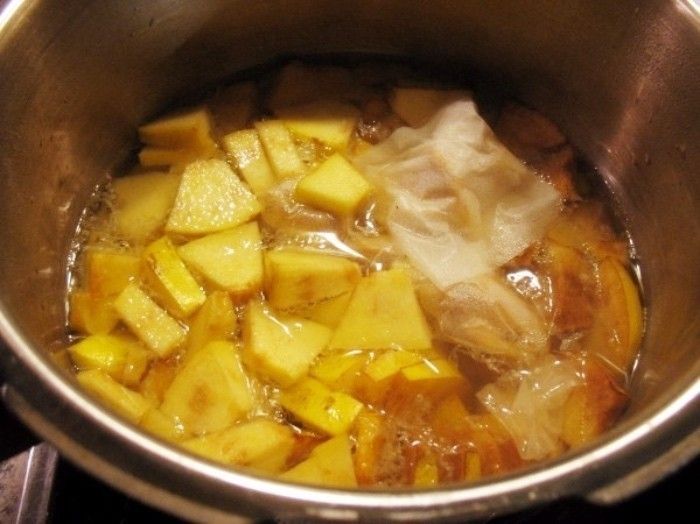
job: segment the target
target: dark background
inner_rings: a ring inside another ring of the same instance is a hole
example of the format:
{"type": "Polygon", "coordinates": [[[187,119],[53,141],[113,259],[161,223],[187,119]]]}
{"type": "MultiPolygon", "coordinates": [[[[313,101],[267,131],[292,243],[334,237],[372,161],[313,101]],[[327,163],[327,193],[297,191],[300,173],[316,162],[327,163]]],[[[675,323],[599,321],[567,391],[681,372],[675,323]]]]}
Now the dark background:
{"type": "MultiPolygon", "coordinates": [[[[700,503],[696,498],[700,479],[700,458],[696,458],[692,463],[654,487],[620,504],[608,507],[600,507],[575,499],[567,499],[548,505],[531,509],[512,515],[496,518],[489,521],[497,524],[562,523],[608,523],[655,522],[662,518],[669,522],[700,522],[698,507],[700,503]]],[[[146,522],[150,524],[175,524],[183,521],[150,508],[116,491],[65,461],[59,460],[48,520],[49,523],[66,523],[133,524],[146,522]]],[[[5,459],[39,441],[15,419],[0,403],[0,459],[5,459]]]]}

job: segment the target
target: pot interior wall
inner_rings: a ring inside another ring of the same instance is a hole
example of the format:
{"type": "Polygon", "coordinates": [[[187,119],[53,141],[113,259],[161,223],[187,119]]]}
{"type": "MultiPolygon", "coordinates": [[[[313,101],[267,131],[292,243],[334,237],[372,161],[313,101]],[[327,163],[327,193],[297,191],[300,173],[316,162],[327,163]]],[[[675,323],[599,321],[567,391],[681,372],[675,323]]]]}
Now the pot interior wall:
{"type": "Polygon", "coordinates": [[[594,4],[588,1],[523,3],[513,0],[485,6],[482,2],[421,1],[417,0],[329,2],[307,0],[254,2],[234,1],[183,2],[159,0],[149,2],[68,0],[64,2],[13,3],[16,13],[9,21],[0,17],[0,195],[0,238],[4,239],[0,268],[0,296],[5,313],[31,345],[41,349],[59,336],[63,321],[65,253],[80,212],[95,185],[133,154],[136,126],[174,101],[246,68],[284,56],[352,52],[375,53],[460,65],[468,79],[479,73],[554,119],[606,178],[624,212],[642,268],[648,315],[645,350],[637,372],[631,413],[660,402],[689,385],[699,375],[697,342],[700,338],[700,216],[695,209],[700,203],[700,96],[696,87],[700,72],[700,29],[684,12],[691,3],[622,1],[594,4]]]}

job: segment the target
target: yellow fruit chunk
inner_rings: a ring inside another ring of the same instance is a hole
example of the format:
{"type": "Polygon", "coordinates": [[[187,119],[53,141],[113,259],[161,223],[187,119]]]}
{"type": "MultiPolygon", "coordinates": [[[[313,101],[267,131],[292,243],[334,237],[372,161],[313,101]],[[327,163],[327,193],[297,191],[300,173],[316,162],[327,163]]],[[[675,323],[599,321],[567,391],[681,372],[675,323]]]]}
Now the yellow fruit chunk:
{"type": "Polygon", "coordinates": [[[276,316],[258,300],[253,300],[248,305],[244,320],[243,329],[244,346],[243,353],[244,359],[249,368],[268,377],[283,387],[291,385],[305,375],[314,359],[326,346],[331,335],[331,330],[325,326],[305,319],[289,316],[276,316]]]}
{"type": "Polygon", "coordinates": [[[164,393],[172,382],[178,369],[176,358],[170,358],[166,360],[157,359],[153,361],[149,367],[145,375],[136,388],[141,394],[155,405],[160,405],[163,399],[164,393]]]}
{"type": "Polygon", "coordinates": [[[295,145],[292,137],[288,130],[280,120],[268,120],[256,122],[255,127],[258,133],[269,161],[278,179],[301,176],[305,171],[305,167],[300,157],[295,145]]]}
{"type": "Polygon", "coordinates": [[[147,411],[140,421],[140,426],[147,431],[169,442],[179,442],[185,437],[184,428],[172,417],[166,415],[156,408],[152,408],[147,411]]]}
{"type": "Polygon", "coordinates": [[[226,87],[218,91],[207,103],[211,113],[217,130],[220,135],[224,135],[242,129],[247,126],[254,113],[257,93],[256,87],[253,82],[241,82],[226,87]]]}
{"type": "Polygon", "coordinates": [[[86,255],[86,267],[87,289],[94,297],[112,298],[119,294],[129,283],[136,280],[139,274],[140,266],[140,259],[133,254],[103,249],[88,249],[86,255]]]}
{"type": "Polygon", "coordinates": [[[361,273],[357,263],[338,256],[288,249],[265,252],[265,293],[271,305],[279,309],[304,309],[311,305],[353,290],[360,279],[361,273]]]}
{"type": "Polygon", "coordinates": [[[400,381],[396,389],[406,389],[413,395],[420,393],[426,396],[441,397],[465,391],[467,386],[466,380],[454,365],[445,359],[434,359],[432,360],[424,360],[418,363],[402,368],[399,374],[400,381]]]}
{"type": "Polygon", "coordinates": [[[257,418],[221,431],[185,441],[182,445],[190,451],[215,461],[236,466],[252,467],[262,471],[274,473],[281,471],[284,467],[293,449],[295,441],[292,431],[288,426],[261,418],[257,418]]]}
{"type": "Polygon", "coordinates": [[[342,67],[309,65],[298,62],[291,62],[281,69],[275,81],[269,101],[269,106],[274,109],[295,104],[308,102],[322,98],[354,99],[358,91],[358,81],[348,69],[342,67]]]}
{"type": "Polygon", "coordinates": [[[137,384],[146,369],[150,357],[148,351],[139,346],[137,342],[124,336],[108,335],[92,335],[67,348],[76,367],[81,370],[100,369],[119,382],[129,386],[137,384]]]}
{"type": "Polygon", "coordinates": [[[206,299],[205,293],[189,271],[180,257],[171,241],[168,237],[163,237],[148,245],[143,253],[144,269],[144,280],[159,302],[173,315],[179,318],[187,317],[202,305],[206,299]]]}
{"type": "Polygon", "coordinates": [[[329,157],[315,170],[300,180],[295,189],[295,197],[302,203],[339,215],[348,216],[354,214],[361,203],[368,197],[372,190],[371,184],[341,155],[337,153],[329,157]]]}
{"type": "Polygon", "coordinates": [[[129,284],[115,300],[114,306],[119,316],[134,334],[161,357],[165,357],[185,341],[187,331],[164,310],[159,306],[135,284],[129,284]]]}
{"type": "Polygon", "coordinates": [[[275,182],[275,175],[268,161],[257,133],[254,129],[246,129],[224,136],[222,140],[224,149],[232,160],[234,165],[238,170],[255,195],[259,197],[265,193],[275,182]]]}
{"type": "Polygon", "coordinates": [[[210,158],[216,151],[216,145],[211,136],[211,125],[209,115],[205,109],[199,109],[182,114],[166,117],[140,127],[139,134],[142,142],[147,145],[139,155],[140,163],[145,166],[156,166],[183,164],[201,158],[210,158]]]}
{"type": "Polygon", "coordinates": [[[144,415],[152,406],[143,396],[136,392],[131,390],[117,382],[105,372],[100,369],[90,369],[92,370],[81,371],[77,373],[76,377],[81,386],[104,405],[114,410],[132,423],[138,423],[144,415]]]}
{"type": "Polygon", "coordinates": [[[333,329],[338,325],[350,301],[351,296],[351,292],[349,291],[338,296],[321,301],[300,309],[295,309],[295,313],[303,317],[325,325],[333,329]]]}
{"type": "Polygon", "coordinates": [[[246,297],[258,291],[262,287],[263,269],[262,240],[257,222],[251,222],[230,230],[224,231],[193,240],[177,249],[178,253],[186,263],[200,274],[213,285],[238,297],[246,297]]]}
{"type": "Polygon", "coordinates": [[[245,415],[253,406],[253,395],[250,384],[241,364],[235,344],[227,341],[213,341],[201,349],[188,360],[178,372],[173,381],[165,392],[163,402],[160,408],[164,414],[173,417],[182,424],[188,433],[198,435],[226,428],[245,415]]]}
{"type": "Polygon", "coordinates": [[[248,221],[260,212],[260,205],[255,196],[247,189],[225,161],[216,159],[193,162],[185,168],[174,205],[165,227],[167,232],[179,233],[187,235],[206,234],[231,228],[248,221]]]}
{"type": "Polygon", "coordinates": [[[361,369],[365,363],[368,357],[367,353],[359,350],[354,350],[346,352],[322,355],[312,367],[309,372],[311,376],[319,380],[333,389],[340,389],[339,383],[345,374],[355,372],[361,369]]]}
{"type": "Polygon", "coordinates": [[[220,340],[234,338],[237,327],[237,317],[231,299],[227,293],[220,291],[213,291],[191,321],[187,342],[188,351],[184,359],[188,359],[197,351],[213,340],[220,340]]]}
{"type": "Polygon", "coordinates": [[[412,127],[419,127],[426,123],[436,112],[444,106],[457,100],[469,97],[469,92],[461,90],[451,90],[424,88],[394,88],[390,102],[392,108],[395,113],[412,127]]]}
{"type": "Polygon", "coordinates": [[[343,433],[317,446],[311,453],[309,458],[280,475],[280,479],[287,481],[308,484],[337,487],[357,487],[357,482],[351,452],[351,443],[347,435],[343,433]]]}
{"type": "Polygon", "coordinates": [[[379,382],[397,374],[405,367],[419,363],[423,360],[424,356],[414,352],[401,350],[390,349],[384,352],[364,368],[364,373],[368,375],[373,381],[379,382]]]}
{"type": "Polygon", "coordinates": [[[375,273],[361,279],[339,324],[329,345],[330,349],[380,349],[391,348],[409,350],[425,350],[431,348],[431,335],[419,305],[409,276],[399,268],[375,273]]]}
{"type": "Polygon", "coordinates": [[[437,463],[435,456],[431,454],[423,457],[418,461],[415,467],[413,485],[417,487],[423,487],[436,486],[439,481],[439,477],[437,463]]]}
{"type": "Polygon", "coordinates": [[[114,196],[112,219],[118,235],[135,244],[142,244],[149,240],[163,228],[166,219],[173,205],[181,179],[180,175],[173,173],[155,173],[137,174],[114,179],[112,185],[114,196]]]}
{"type": "Polygon", "coordinates": [[[354,461],[357,480],[360,485],[372,485],[377,481],[381,449],[384,442],[382,435],[383,428],[382,417],[379,413],[366,409],[356,417],[353,428],[353,434],[355,438],[355,446],[354,461]]]}
{"type": "Polygon", "coordinates": [[[286,390],[282,391],[279,400],[281,405],[303,423],[314,430],[330,435],[338,435],[348,431],[355,418],[363,408],[363,404],[345,393],[333,391],[317,380],[312,378],[306,378],[286,390]]]}
{"type": "Polygon", "coordinates": [[[71,292],[70,299],[70,309],[69,322],[71,327],[88,334],[105,334],[110,332],[116,325],[119,319],[110,299],[95,297],[89,292],[79,290],[71,292]]]}
{"type": "Polygon", "coordinates": [[[643,329],[643,312],[638,289],[627,270],[616,258],[608,257],[599,264],[599,274],[602,292],[600,302],[597,306],[597,315],[586,340],[587,347],[624,372],[628,370],[641,340],[643,329]]]}
{"type": "Polygon", "coordinates": [[[359,110],[352,105],[332,100],[321,100],[310,103],[279,108],[275,112],[289,130],[296,134],[306,138],[316,139],[339,151],[345,150],[353,132],[359,115],[359,110]]]}

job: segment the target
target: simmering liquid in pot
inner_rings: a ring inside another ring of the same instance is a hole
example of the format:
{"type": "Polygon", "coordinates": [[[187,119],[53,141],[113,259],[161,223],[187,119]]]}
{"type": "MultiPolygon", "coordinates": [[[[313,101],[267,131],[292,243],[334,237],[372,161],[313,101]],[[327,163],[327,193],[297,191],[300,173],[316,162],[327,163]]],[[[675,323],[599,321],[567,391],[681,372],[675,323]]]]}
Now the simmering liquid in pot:
{"type": "Polygon", "coordinates": [[[142,146],[136,168],[104,183],[86,211],[75,240],[69,292],[69,345],[57,354],[91,395],[142,429],[208,459],[297,482],[336,486],[426,486],[476,480],[551,458],[593,440],[615,422],[627,403],[627,378],[635,360],[643,329],[643,313],[626,237],[619,233],[564,135],[544,116],[515,102],[499,103],[485,111],[462,86],[435,83],[411,68],[382,64],[334,67],[293,62],[257,78],[221,88],[197,106],[184,108],[138,128],[142,146]]]}

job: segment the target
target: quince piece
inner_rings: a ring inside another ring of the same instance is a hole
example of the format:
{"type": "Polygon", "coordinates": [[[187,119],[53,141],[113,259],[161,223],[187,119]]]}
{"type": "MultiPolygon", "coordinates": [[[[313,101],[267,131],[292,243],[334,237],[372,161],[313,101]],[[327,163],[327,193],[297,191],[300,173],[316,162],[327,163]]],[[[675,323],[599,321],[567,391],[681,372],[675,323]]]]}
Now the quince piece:
{"type": "Polygon", "coordinates": [[[374,411],[365,409],[356,417],[353,428],[353,434],[355,438],[355,444],[354,463],[357,480],[360,485],[370,485],[375,484],[378,478],[380,462],[381,449],[384,443],[382,436],[384,427],[381,415],[374,411]]]}
{"type": "Polygon", "coordinates": [[[182,446],[192,452],[218,462],[227,464],[254,468],[268,472],[278,472],[282,470],[293,449],[295,442],[294,436],[290,427],[262,418],[258,418],[214,433],[185,441],[182,446]]]}
{"type": "Polygon", "coordinates": [[[312,378],[305,378],[290,388],[281,392],[279,400],[280,404],[304,424],[317,431],[330,435],[338,435],[347,431],[352,424],[355,418],[363,408],[363,404],[351,396],[345,393],[333,391],[317,380],[312,378]]]}
{"type": "Polygon", "coordinates": [[[413,485],[417,487],[423,487],[436,486],[439,481],[439,475],[437,463],[435,456],[432,454],[428,454],[419,459],[415,467],[413,477],[414,475],[413,485]]]}
{"type": "Polygon", "coordinates": [[[174,379],[178,369],[177,360],[174,358],[160,359],[152,361],[145,375],[136,388],[143,396],[155,405],[159,405],[162,403],[164,394],[174,379]]]}
{"type": "Polygon", "coordinates": [[[305,167],[297,150],[292,137],[289,131],[280,120],[268,120],[256,122],[255,127],[276,177],[280,179],[291,177],[297,177],[303,175],[305,171],[305,167]]]}
{"type": "Polygon", "coordinates": [[[325,486],[342,487],[357,487],[357,482],[351,452],[351,443],[346,433],[335,437],[317,446],[311,453],[309,458],[280,475],[280,479],[287,481],[325,486]]]}
{"type": "Polygon", "coordinates": [[[86,253],[86,271],[87,289],[94,297],[107,298],[114,298],[131,282],[136,280],[139,274],[140,266],[140,259],[135,255],[128,253],[104,249],[89,249],[86,253]]]}
{"type": "Polygon", "coordinates": [[[268,251],[265,255],[265,293],[271,305],[279,309],[302,309],[311,304],[335,297],[354,289],[361,276],[360,269],[357,263],[338,256],[288,249],[268,251]]]}
{"type": "Polygon", "coordinates": [[[392,108],[395,113],[412,127],[419,127],[426,123],[437,111],[446,105],[457,100],[469,97],[469,92],[461,90],[449,90],[429,88],[394,88],[390,102],[392,108]]]}
{"type": "Polygon", "coordinates": [[[112,185],[114,200],[112,218],[117,234],[134,244],[142,244],[149,240],[162,228],[175,200],[181,177],[175,173],[165,173],[153,172],[151,173],[136,174],[114,179],[112,185]]]}
{"type": "Polygon", "coordinates": [[[295,189],[295,197],[302,203],[342,216],[350,216],[354,214],[362,202],[368,197],[372,190],[371,184],[341,155],[337,153],[329,157],[315,170],[300,180],[295,189]]]}
{"type": "Polygon", "coordinates": [[[295,313],[303,317],[325,325],[333,329],[337,326],[349,303],[352,293],[348,291],[336,297],[330,298],[310,305],[302,309],[295,309],[295,313]]]}
{"type": "Polygon", "coordinates": [[[100,369],[116,380],[128,386],[132,386],[138,383],[146,368],[150,359],[150,355],[148,351],[138,345],[136,341],[125,336],[111,335],[92,335],[69,347],[68,350],[75,365],[80,369],[100,369]]]}
{"type": "Polygon", "coordinates": [[[224,149],[232,160],[234,165],[238,170],[255,195],[261,197],[275,182],[275,175],[265,154],[257,132],[253,129],[246,129],[224,136],[222,140],[224,149]]]}
{"type": "Polygon", "coordinates": [[[211,136],[211,124],[208,112],[204,109],[198,109],[183,114],[168,116],[140,127],[139,135],[143,143],[147,145],[139,155],[140,163],[145,166],[158,166],[182,164],[201,158],[210,158],[216,151],[216,145],[211,136]]]}
{"type": "Polygon", "coordinates": [[[212,159],[192,162],[185,168],[174,205],[165,227],[167,232],[189,235],[205,234],[231,228],[248,221],[259,213],[261,208],[256,198],[245,186],[224,160],[212,159]]]}
{"type": "Polygon", "coordinates": [[[217,91],[215,94],[207,103],[217,130],[220,135],[224,135],[242,129],[247,126],[254,113],[257,94],[256,85],[252,82],[240,82],[217,91]]]}
{"type": "Polygon", "coordinates": [[[183,327],[136,285],[132,283],[127,286],[115,300],[114,306],[119,316],[134,334],[161,357],[165,357],[184,342],[187,334],[186,329],[183,327]]]}
{"type": "Polygon", "coordinates": [[[311,368],[309,374],[333,389],[341,389],[340,382],[344,375],[359,371],[368,359],[368,353],[358,350],[352,350],[347,352],[325,354],[321,356],[311,368]]]}
{"type": "Polygon", "coordinates": [[[609,257],[600,262],[598,270],[602,291],[593,325],[586,338],[585,345],[591,351],[598,354],[623,372],[627,371],[640,344],[643,330],[643,312],[638,289],[628,271],[616,258],[609,257]]]}
{"type": "Polygon", "coordinates": [[[191,321],[187,342],[187,352],[185,358],[189,359],[193,354],[213,340],[231,339],[235,336],[237,327],[237,317],[231,299],[227,293],[220,291],[213,291],[191,321]]]}
{"type": "Polygon", "coordinates": [[[166,415],[173,417],[184,426],[187,433],[198,435],[226,428],[245,415],[253,406],[253,393],[248,379],[242,367],[236,346],[230,341],[213,341],[198,351],[183,365],[166,391],[160,409],[166,415]]]}
{"type": "Polygon", "coordinates": [[[357,108],[349,104],[331,100],[320,100],[310,103],[279,108],[275,112],[289,130],[302,137],[319,140],[338,151],[345,151],[354,129],[360,113],[357,108]]]}
{"type": "Polygon", "coordinates": [[[154,295],[171,314],[179,318],[187,317],[202,305],[206,299],[206,295],[180,258],[174,246],[168,237],[162,237],[146,247],[143,254],[144,268],[144,280],[154,295]]]}
{"type": "Polygon", "coordinates": [[[284,388],[294,383],[306,374],[311,364],[316,357],[326,346],[331,335],[331,330],[325,326],[302,318],[283,315],[276,316],[258,300],[253,300],[248,305],[243,324],[243,337],[244,341],[243,354],[244,359],[249,368],[269,378],[284,388]]]}
{"type": "Polygon", "coordinates": [[[213,285],[232,294],[237,297],[247,297],[259,290],[262,286],[263,270],[262,241],[257,222],[251,222],[232,229],[212,234],[192,241],[178,248],[178,253],[187,264],[203,276],[213,285]]]}
{"type": "Polygon", "coordinates": [[[466,379],[461,375],[456,367],[446,359],[441,359],[424,360],[418,363],[402,368],[398,376],[399,382],[397,390],[407,389],[408,394],[413,395],[418,393],[435,398],[439,398],[466,391],[467,385],[466,379]]]}
{"type": "Polygon", "coordinates": [[[373,361],[365,366],[364,371],[374,382],[380,382],[397,374],[405,367],[420,363],[424,359],[424,355],[409,351],[390,349],[381,354],[373,361]]]}
{"type": "Polygon", "coordinates": [[[119,320],[117,313],[114,308],[111,300],[99,297],[95,297],[89,292],[81,290],[75,290],[70,295],[70,307],[69,322],[71,327],[80,331],[91,335],[100,334],[107,334],[115,327],[119,320]]]}
{"type": "Polygon", "coordinates": [[[142,395],[120,384],[101,369],[93,369],[78,372],[76,377],[81,386],[103,404],[112,409],[133,423],[138,423],[146,413],[152,406],[142,395]]]}
{"type": "Polygon", "coordinates": [[[430,332],[417,300],[410,278],[401,268],[373,273],[359,281],[348,306],[328,346],[332,349],[384,349],[389,348],[409,350],[426,350],[431,348],[431,337],[430,332]]]}
{"type": "Polygon", "coordinates": [[[184,429],[174,418],[166,415],[156,408],[150,408],[141,419],[139,425],[147,431],[169,442],[180,442],[185,436],[184,429]]]}

